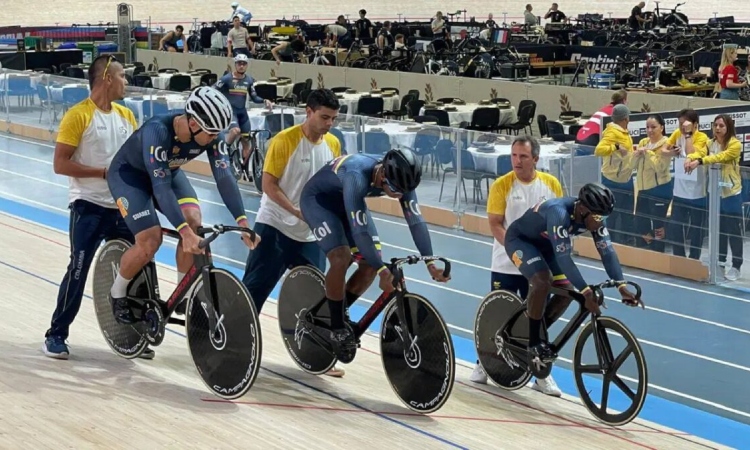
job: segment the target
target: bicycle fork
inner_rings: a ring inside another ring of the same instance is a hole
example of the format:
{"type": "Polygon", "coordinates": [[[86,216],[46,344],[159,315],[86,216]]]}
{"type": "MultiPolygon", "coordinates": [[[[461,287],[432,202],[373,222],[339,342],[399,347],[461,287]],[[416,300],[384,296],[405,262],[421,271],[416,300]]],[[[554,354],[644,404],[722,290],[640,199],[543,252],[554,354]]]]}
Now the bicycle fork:
{"type": "Polygon", "coordinates": [[[601,326],[595,318],[593,320],[593,328],[594,342],[601,373],[606,374],[609,370],[614,358],[607,334],[605,328],[601,326]]]}
{"type": "Polygon", "coordinates": [[[218,309],[218,304],[217,299],[219,294],[215,291],[216,287],[210,278],[210,267],[204,266],[201,273],[203,284],[203,290],[206,301],[201,303],[202,306],[208,318],[209,329],[213,338],[218,338],[217,334],[220,335],[219,328],[224,318],[223,314],[218,309]]]}

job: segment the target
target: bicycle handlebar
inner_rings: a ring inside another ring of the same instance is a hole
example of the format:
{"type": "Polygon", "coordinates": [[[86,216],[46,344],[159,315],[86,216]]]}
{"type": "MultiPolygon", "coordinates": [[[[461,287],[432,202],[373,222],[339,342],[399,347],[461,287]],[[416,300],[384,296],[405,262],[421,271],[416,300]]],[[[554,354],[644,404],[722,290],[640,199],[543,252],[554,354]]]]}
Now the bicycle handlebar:
{"type": "Polygon", "coordinates": [[[608,280],[601,283],[594,285],[589,285],[594,291],[597,298],[599,304],[602,304],[604,300],[604,296],[603,289],[612,288],[617,287],[623,284],[631,285],[636,289],[635,300],[641,300],[642,291],[641,287],[637,283],[630,281],[624,281],[608,280]]]}
{"type": "Polygon", "coordinates": [[[203,249],[216,239],[221,234],[231,231],[237,231],[247,233],[250,235],[252,240],[255,241],[256,235],[254,231],[249,228],[237,226],[233,226],[217,224],[212,227],[199,227],[197,234],[201,236],[210,233],[212,234],[206,238],[202,239],[198,246],[201,249],[203,249]]]}
{"type": "Polygon", "coordinates": [[[446,277],[450,276],[451,266],[449,261],[443,257],[433,256],[423,256],[411,255],[403,258],[391,258],[391,263],[388,264],[388,268],[394,275],[393,283],[395,287],[400,283],[402,275],[401,271],[399,269],[401,265],[406,264],[412,265],[422,261],[440,261],[444,263],[445,267],[442,274],[446,277]]]}

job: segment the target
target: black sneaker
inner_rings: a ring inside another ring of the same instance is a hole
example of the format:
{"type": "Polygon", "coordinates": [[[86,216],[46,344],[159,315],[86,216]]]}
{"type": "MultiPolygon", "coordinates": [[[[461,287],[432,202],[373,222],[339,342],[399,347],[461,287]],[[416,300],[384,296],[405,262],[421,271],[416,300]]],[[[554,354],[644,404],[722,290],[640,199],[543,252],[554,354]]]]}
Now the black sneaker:
{"type": "Polygon", "coordinates": [[[132,311],[129,306],[127,298],[113,298],[110,293],[109,297],[112,304],[112,311],[116,321],[121,324],[132,324],[136,323],[136,319],[132,311]]]}
{"type": "Polygon", "coordinates": [[[354,358],[358,344],[355,336],[350,326],[346,325],[344,328],[331,330],[330,337],[334,352],[341,363],[346,364],[351,362],[354,358]]]}
{"type": "Polygon", "coordinates": [[[547,342],[543,342],[528,349],[529,358],[528,363],[529,368],[533,376],[539,379],[546,379],[551,373],[553,364],[558,355],[552,350],[547,342]]]}

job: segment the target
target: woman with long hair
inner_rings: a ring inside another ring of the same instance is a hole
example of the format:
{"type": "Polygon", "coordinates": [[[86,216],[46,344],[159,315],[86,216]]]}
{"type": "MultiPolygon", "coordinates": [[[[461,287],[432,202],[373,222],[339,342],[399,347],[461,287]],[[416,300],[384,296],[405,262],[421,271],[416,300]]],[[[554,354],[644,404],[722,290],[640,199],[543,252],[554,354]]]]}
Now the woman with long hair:
{"type": "Polygon", "coordinates": [[[664,119],[660,115],[656,114],[648,117],[646,123],[647,137],[641,140],[633,154],[633,164],[637,174],[635,178],[638,193],[637,198],[635,222],[636,232],[636,247],[648,249],[664,253],[665,245],[665,221],[669,205],[672,199],[673,187],[672,177],[670,173],[672,157],[675,153],[666,149],[668,138],[664,135],[665,127],[664,119]]]}
{"type": "Polygon", "coordinates": [[[719,273],[723,273],[727,280],[733,281],[739,278],[743,257],[742,224],[742,183],[739,164],[741,156],[742,145],[736,137],[734,120],[727,114],[720,114],[713,120],[713,137],[707,145],[708,155],[695,158],[688,157],[685,163],[685,171],[689,173],[701,165],[722,164],[719,185],[721,189],[719,251],[719,273]],[[732,256],[731,268],[725,272],[728,256],[727,251],[729,246],[732,256]]]}
{"type": "Polygon", "coordinates": [[[721,63],[719,67],[719,82],[721,89],[719,96],[720,99],[739,100],[739,93],[740,89],[748,86],[747,81],[740,81],[738,71],[734,64],[738,57],[736,45],[731,47],[731,44],[724,47],[722,54],[721,63]]]}

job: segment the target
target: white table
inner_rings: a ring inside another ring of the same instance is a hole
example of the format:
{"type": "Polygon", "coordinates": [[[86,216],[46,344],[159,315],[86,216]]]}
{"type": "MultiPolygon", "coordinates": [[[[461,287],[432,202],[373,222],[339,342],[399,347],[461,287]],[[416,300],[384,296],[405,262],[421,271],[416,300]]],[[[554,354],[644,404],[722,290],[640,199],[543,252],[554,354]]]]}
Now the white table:
{"type": "Polygon", "coordinates": [[[56,103],[63,103],[63,91],[67,89],[80,88],[84,88],[88,91],[90,91],[89,85],[85,84],[69,83],[64,85],[55,87],[50,87],[49,90],[51,100],[56,103]]]}
{"type": "Polygon", "coordinates": [[[169,81],[173,75],[183,75],[191,77],[191,88],[194,88],[200,85],[201,79],[201,75],[195,75],[187,73],[177,73],[173,74],[169,73],[161,73],[157,76],[151,77],[153,88],[165,90],[168,89],[169,81]]]}
{"type": "MultiPolygon", "coordinates": [[[[475,169],[479,171],[493,173],[497,174],[497,160],[499,156],[511,154],[511,141],[506,144],[496,144],[492,153],[481,151],[475,147],[468,147],[467,149],[474,159],[475,169]]],[[[550,141],[541,140],[540,143],[540,155],[537,167],[541,170],[546,171],[550,171],[550,161],[558,159],[571,158],[571,150],[561,143],[554,143],[550,141]]]]}
{"type": "MultiPolygon", "coordinates": [[[[468,103],[464,105],[446,105],[430,109],[444,110],[445,106],[451,106],[457,109],[454,111],[448,111],[448,114],[451,126],[458,126],[462,122],[471,122],[473,113],[477,108],[483,108],[494,107],[494,105],[480,105],[477,103],[468,103]]],[[[515,122],[516,120],[516,108],[512,106],[506,109],[500,109],[500,120],[499,125],[503,125],[515,122]]],[[[425,107],[419,110],[419,115],[424,115],[425,107]]]]}
{"type": "MultiPolygon", "coordinates": [[[[356,93],[341,93],[336,95],[341,95],[344,97],[339,99],[339,105],[347,105],[347,114],[346,119],[351,120],[352,116],[357,114],[358,110],[358,101],[364,94],[368,94],[368,92],[360,92],[356,93]]],[[[394,95],[390,97],[383,97],[383,111],[392,111],[397,109],[400,104],[400,99],[399,95],[394,95]]],[[[381,97],[381,94],[369,94],[373,97],[381,97]]]]}

